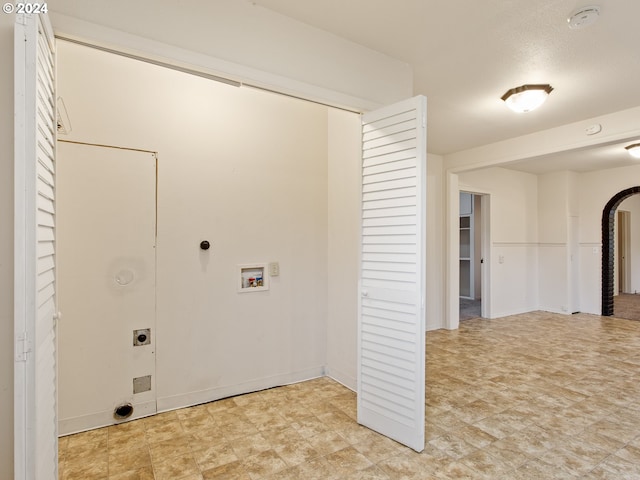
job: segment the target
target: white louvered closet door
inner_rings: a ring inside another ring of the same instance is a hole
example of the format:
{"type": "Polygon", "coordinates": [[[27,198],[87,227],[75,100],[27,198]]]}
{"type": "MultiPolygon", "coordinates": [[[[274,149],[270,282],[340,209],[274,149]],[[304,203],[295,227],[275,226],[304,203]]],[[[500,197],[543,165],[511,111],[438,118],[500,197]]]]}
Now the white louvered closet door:
{"type": "Polygon", "coordinates": [[[46,15],[17,15],[15,29],[15,265],[14,321],[15,331],[15,420],[14,465],[16,479],[48,480],[57,478],[56,336],[55,247],[55,146],[56,132],[54,39],[51,26],[46,15]]]}
{"type": "Polygon", "coordinates": [[[420,452],[424,447],[425,375],[425,341],[426,167],[426,97],[416,97],[362,116],[363,159],[362,176],[362,218],[358,356],[358,422],[420,452]]]}

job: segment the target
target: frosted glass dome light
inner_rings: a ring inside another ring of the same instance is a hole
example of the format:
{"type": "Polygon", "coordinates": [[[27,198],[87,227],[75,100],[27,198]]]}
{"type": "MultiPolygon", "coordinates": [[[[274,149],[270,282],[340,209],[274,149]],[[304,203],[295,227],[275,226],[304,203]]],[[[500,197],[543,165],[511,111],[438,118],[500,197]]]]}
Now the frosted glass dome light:
{"type": "Polygon", "coordinates": [[[640,143],[636,143],[625,147],[625,148],[631,156],[635,158],[640,159],[640,143]]]}
{"type": "Polygon", "coordinates": [[[549,94],[553,89],[549,84],[541,84],[539,85],[524,85],[508,90],[501,98],[512,111],[519,113],[523,113],[531,111],[541,106],[545,101],[549,94]]]}

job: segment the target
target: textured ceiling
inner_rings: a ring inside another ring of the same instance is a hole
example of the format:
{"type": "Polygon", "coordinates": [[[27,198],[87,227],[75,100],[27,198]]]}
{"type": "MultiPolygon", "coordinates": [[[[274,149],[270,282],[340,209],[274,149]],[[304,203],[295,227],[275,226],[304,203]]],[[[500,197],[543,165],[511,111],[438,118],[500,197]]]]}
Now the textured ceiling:
{"type": "Polygon", "coordinates": [[[428,97],[428,132],[429,152],[446,154],[578,121],[640,105],[640,0],[601,0],[597,2],[568,0],[357,0],[253,0],[257,4],[402,60],[412,65],[414,72],[414,92],[428,97]],[[555,89],[544,106],[535,112],[517,115],[509,111],[499,98],[506,90],[527,83],[550,83],[555,89]],[[566,19],[576,8],[594,3],[602,7],[598,22],[584,29],[570,30],[566,19]]]}

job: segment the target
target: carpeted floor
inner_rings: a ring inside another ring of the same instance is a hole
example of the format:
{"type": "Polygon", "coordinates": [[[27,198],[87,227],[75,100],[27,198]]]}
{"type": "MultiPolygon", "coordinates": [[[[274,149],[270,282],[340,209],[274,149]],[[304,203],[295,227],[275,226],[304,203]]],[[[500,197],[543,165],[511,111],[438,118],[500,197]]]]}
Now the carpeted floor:
{"type": "Polygon", "coordinates": [[[632,320],[640,320],[640,294],[620,294],[614,297],[614,317],[632,320]]]}

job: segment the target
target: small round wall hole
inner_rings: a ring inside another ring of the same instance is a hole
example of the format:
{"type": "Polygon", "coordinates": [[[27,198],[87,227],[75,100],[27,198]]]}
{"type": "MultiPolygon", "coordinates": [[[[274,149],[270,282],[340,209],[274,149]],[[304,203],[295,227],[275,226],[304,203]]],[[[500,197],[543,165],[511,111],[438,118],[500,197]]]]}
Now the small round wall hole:
{"type": "Polygon", "coordinates": [[[133,412],[133,406],[129,403],[125,404],[122,404],[115,408],[114,413],[114,417],[116,420],[120,420],[125,419],[131,416],[133,412]]]}

